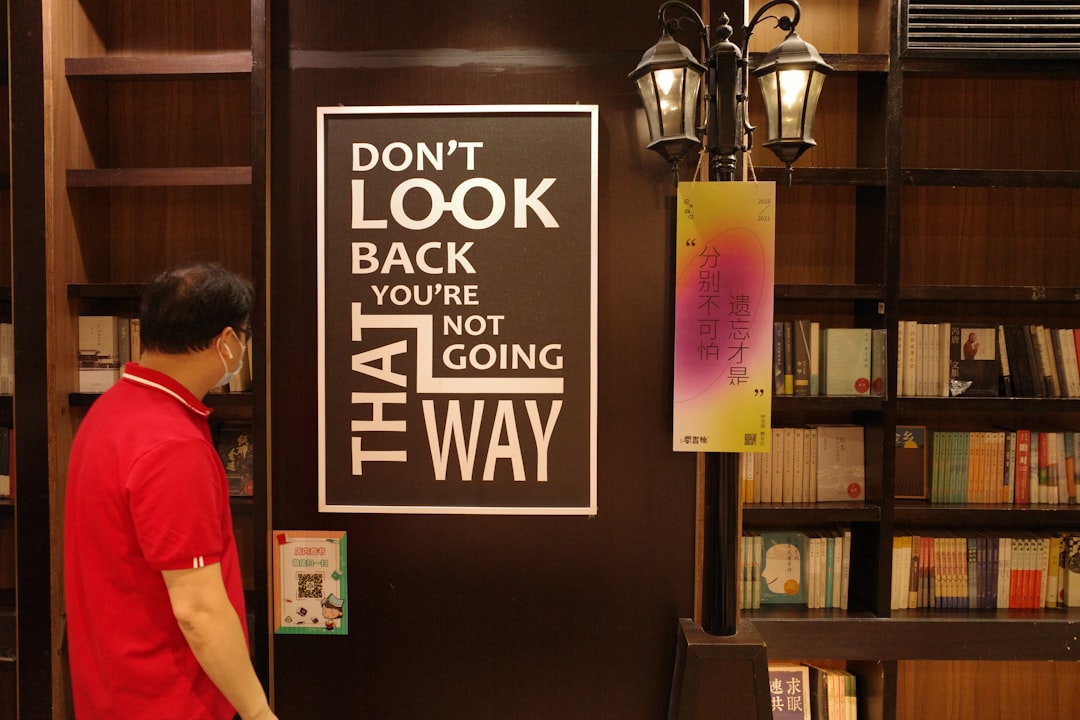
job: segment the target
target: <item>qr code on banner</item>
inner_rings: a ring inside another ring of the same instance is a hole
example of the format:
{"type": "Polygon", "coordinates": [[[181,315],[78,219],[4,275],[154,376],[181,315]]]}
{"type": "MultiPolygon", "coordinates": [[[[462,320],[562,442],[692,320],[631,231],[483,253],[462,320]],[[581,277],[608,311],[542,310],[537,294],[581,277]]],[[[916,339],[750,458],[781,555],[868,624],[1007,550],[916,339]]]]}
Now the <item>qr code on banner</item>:
{"type": "Polygon", "coordinates": [[[324,577],[322,573],[297,573],[297,592],[296,594],[298,599],[315,599],[320,600],[323,596],[323,581],[324,577]]]}

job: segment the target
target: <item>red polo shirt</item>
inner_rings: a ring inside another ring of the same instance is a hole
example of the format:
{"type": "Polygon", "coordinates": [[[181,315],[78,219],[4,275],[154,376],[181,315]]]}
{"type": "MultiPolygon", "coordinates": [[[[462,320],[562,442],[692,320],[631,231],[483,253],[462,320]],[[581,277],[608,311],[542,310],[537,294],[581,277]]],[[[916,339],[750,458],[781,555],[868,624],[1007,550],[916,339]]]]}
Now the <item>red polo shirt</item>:
{"type": "Polygon", "coordinates": [[[173,615],[162,572],[220,563],[226,590],[246,632],[243,590],[233,531],[226,475],[212,442],[207,419],[211,411],[181,385],[165,375],[130,362],[121,380],[94,402],[77,431],[70,457],[65,504],[64,569],[69,657],[76,714],[81,719],[216,720],[234,717],[235,711],[198,665],[173,615]]]}

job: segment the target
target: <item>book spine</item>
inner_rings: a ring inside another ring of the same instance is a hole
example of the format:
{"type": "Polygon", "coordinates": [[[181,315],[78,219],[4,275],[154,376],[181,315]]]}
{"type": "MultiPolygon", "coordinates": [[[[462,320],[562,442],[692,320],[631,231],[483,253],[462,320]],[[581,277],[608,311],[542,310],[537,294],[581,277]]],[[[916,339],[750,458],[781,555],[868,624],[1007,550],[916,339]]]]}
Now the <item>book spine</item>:
{"type": "Polygon", "coordinates": [[[773,393],[777,396],[782,396],[786,394],[785,389],[785,364],[784,323],[776,320],[773,324],[773,393]]]}
{"type": "Polygon", "coordinates": [[[1001,368],[1002,390],[1002,396],[1011,397],[1014,395],[1011,373],[1011,368],[1005,336],[1005,330],[1004,325],[999,325],[996,335],[1001,368]]]}
{"type": "Polygon", "coordinates": [[[784,395],[791,396],[794,392],[794,340],[793,335],[794,329],[791,321],[783,321],[783,336],[784,350],[783,354],[784,362],[784,395]]]}

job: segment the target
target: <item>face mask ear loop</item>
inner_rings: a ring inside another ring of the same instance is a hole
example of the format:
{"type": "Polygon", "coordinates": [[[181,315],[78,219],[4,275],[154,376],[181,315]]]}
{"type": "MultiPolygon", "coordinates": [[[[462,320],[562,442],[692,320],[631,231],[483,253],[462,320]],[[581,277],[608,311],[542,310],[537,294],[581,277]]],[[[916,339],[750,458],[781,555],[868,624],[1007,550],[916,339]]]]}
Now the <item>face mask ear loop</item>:
{"type": "Polygon", "coordinates": [[[234,359],[234,354],[228,346],[223,337],[221,341],[222,342],[222,346],[227,354],[230,360],[234,359]]]}

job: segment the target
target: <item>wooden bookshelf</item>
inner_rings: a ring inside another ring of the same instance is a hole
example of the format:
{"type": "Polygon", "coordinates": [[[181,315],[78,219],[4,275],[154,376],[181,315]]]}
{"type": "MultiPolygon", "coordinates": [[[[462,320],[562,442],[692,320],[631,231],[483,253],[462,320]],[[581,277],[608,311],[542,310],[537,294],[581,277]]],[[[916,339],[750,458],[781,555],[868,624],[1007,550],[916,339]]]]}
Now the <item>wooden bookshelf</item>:
{"type": "MultiPolygon", "coordinates": [[[[859,0],[825,3],[802,2],[803,18],[814,17],[814,27],[798,30],[839,70],[826,81],[814,133],[818,143],[794,168],[788,189],[786,171],[764,153],[754,155],[756,177],[777,181],[778,213],[775,312],[778,319],[812,318],[829,325],[885,328],[894,339],[901,318],[927,322],[1043,322],[1074,328],[1080,315],[1080,266],[1075,261],[1075,207],[1080,199],[1080,160],[1072,150],[1079,140],[1075,124],[1059,121],[1075,114],[1078,55],[1045,53],[976,60],[972,53],[905,53],[897,29],[907,3],[903,0],[859,0]]],[[[871,718],[921,718],[917,694],[900,692],[911,677],[944,689],[969,661],[993,661],[1024,675],[1029,663],[1080,660],[1073,640],[1080,614],[1077,609],[1030,611],[890,611],[891,537],[911,529],[942,529],[990,532],[1080,530],[1080,506],[941,505],[893,498],[893,443],[867,444],[868,503],[864,508],[744,505],[744,526],[749,529],[851,527],[854,541],[851,573],[860,577],[849,612],[770,608],[746,612],[767,641],[770,657],[882,662],[880,687],[865,707],[871,718]],[[881,479],[880,498],[869,489],[871,476],[881,479]]],[[[776,397],[773,406],[773,426],[853,421],[888,439],[898,424],[924,424],[931,430],[1074,424],[1080,405],[1076,398],[925,398],[896,396],[896,343],[890,343],[888,396],[874,400],[776,397]]],[[[1046,707],[1046,717],[1069,718],[1072,705],[1046,707]]]]}
{"type": "MultiPolygon", "coordinates": [[[[50,202],[48,255],[25,266],[27,274],[36,273],[45,295],[35,300],[44,315],[49,339],[49,412],[43,426],[50,436],[48,491],[59,514],[69,445],[81,416],[98,396],[79,392],[75,330],[79,315],[106,314],[135,317],[143,284],[156,273],[172,265],[193,260],[217,261],[255,281],[254,342],[264,337],[266,218],[266,14],[262,0],[176,3],[164,8],[112,0],[90,3],[50,2],[44,13],[46,62],[49,116],[43,125],[62,129],[49,139],[43,186],[50,202]]],[[[231,502],[252,623],[250,635],[257,669],[269,687],[269,641],[267,633],[266,495],[231,502]]],[[[61,647],[63,635],[62,556],[58,531],[38,542],[51,547],[51,649],[42,660],[52,689],[48,716],[31,710],[19,717],[71,717],[61,647]]],[[[259,444],[266,412],[260,378],[252,392],[212,394],[206,401],[215,411],[214,420],[251,420],[259,444]]],[[[256,377],[262,376],[262,347],[251,355],[256,377]]],[[[63,518],[55,513],[44,526],[61,527],[63,518]]],[[[265,462],[256,461],[256,476],[265,481],[265,462]]]]}

